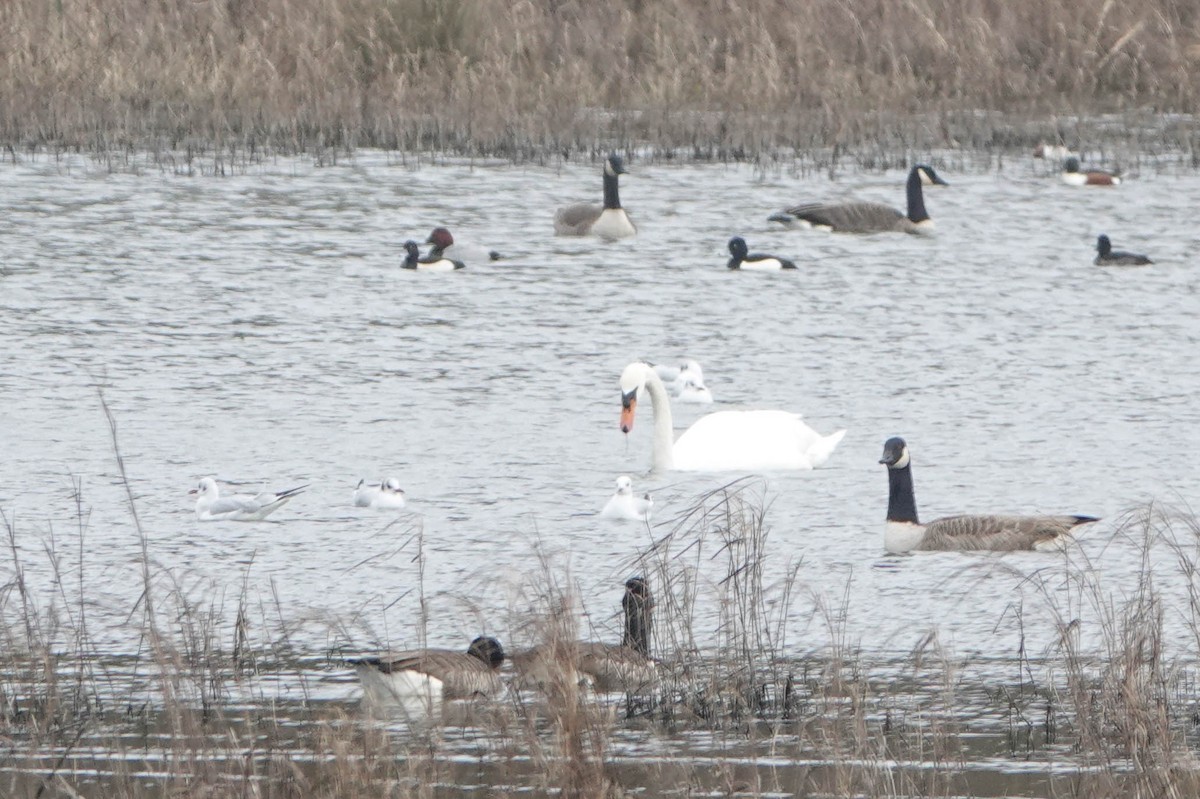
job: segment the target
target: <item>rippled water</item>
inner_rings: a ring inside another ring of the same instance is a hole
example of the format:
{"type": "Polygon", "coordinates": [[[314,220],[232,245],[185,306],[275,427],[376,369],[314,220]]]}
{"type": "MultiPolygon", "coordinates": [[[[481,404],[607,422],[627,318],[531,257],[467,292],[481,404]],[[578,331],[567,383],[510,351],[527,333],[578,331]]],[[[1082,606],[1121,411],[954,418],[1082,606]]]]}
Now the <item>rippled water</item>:
{"type": "MultiPolygon", "coordinates": [[[[611,631],[621,583],[657,530],[596,518],[620,473],[656,497],[656,521],[666,521],[736,474],[651,474],[648,418],[627,439],[618,431],[618,373],[631,359],[700,360],[719,408],[778,408],[800,411],[818,431],[850,430],[829,464],[816,472],[767,474],[770,580],[802,560],[788,643],[799,654],[829,643],[815,606],[845,601],[846,632],[869,653],[908,649],[934,626],[957,652],[1001,659],[1016,654],[1022,631],[1011,609],[1039,594],[1024,578],[1063,568],[1060,554],[885,556],[881,545],[887,478],[877,462],[885,438],[903,434],[913,450],[919,507],[927,519],[957,511],[1072,512],[1104,516],[1078,550],[1118,593],[1137,571],[1137,544],[1116,533],[1120,514],[1148,500],[1200,505],[1194,467],[1200,436],[1196,263],[1200,175],[1147,170],[1116,190],[1067,188],[1030,160],[956,171],[953,158],[937,162],[952,187],[926,192],[938,235],[849,237],[772,228],[766,215],[799,200],[851,196],[903,204],[903,173],[765,174],[747,166],[631,164],[621,195],[641,227],[636,240],[613,244],[553,237],[555,207],[600,196],[599,166],[420,165],[369,151],[332,166],[282,159],[219,177],[145,169],[110,173],[87,160],[26,159],[0,168],[0,335],[0,394],[5,410],[0,495],[30,580],[51,590],[44,548],[52,537],[72,581],[80,545],[69,480],[79,477],[87,509],[82,578],[112,648],[124,647],[122,623],[141,592],[141,544],[131,523],[96,385],[105,385],[151,559],[188,591],[238,590],[244,575],[252,597],[278,603],[300,646],[325,647],[332,619],[402,646],[416,641],[419,587],[429,595],[430,641],[456,647],[482,629],[505,632],[517,585],[541,574],[541,553],[574,577],[598,627],[611,631]],[[249,491],[311,483],[308,491],[262,524],[197,523],[186,491],[206,474],[249,491]],[[509,257],[447,275],[399,270],[404,239],[424,239],[435,224],[509,257]],[[737,274],[723,268],[730,234],[799,262],[794,274],[737,274]],[[400,518],[350,507],[355,483],[396,474],[411,500],[400,518]],[[1150,252],[1158,265],[1136,271],[1092,267],[1094,236],[1104,231],[1122,248],[1150,252]],[[411,534],[423,529],[423,584],[411,534]]],[[[1035,647],[1051,641],[1049,621],[1027,607],[1023,631],[1035,647]]],[[[709,409],[676,408],[680,429],[709,409]]],[[[1169,552],[1161,553],[1163,575],[1177,570],[1169,552]]]]}

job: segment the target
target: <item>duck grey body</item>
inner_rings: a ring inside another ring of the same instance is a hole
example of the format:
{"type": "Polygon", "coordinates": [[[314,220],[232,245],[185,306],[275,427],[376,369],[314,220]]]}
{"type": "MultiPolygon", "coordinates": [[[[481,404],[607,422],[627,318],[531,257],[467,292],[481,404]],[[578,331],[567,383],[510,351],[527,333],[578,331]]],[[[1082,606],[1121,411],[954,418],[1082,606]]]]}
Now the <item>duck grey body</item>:
{"type": "Polygon", "coordinates": [[[919,522],[915,504],[909,451],[903,438],[891,438],[886,442],[880,463],[888,466],[889,494],[885,547],[890,552],[903,552],[913,550],[1032,550],[1055,544],[1070,535],[1076,526],[1097,521],[1095,517],[1075,515],[1018,516],[996,515],[959,515],[941,518],[924,525],[919,522]]]}
{"type": "Polygon", "coordinates": [[[933,226],[924,204],[922,184],[937,185],[950,185],[929,165],[914,165],[910,171],[906,184],[907,202],[906,214],[886,204],[867,202],[835,203],[812,203],[795,206],[769,217],[769,221],[777,221],[793,226],[798,223],[813,227],[827,228],[835,232],[860,233],[893,232],[922,233],[933,226]]]}
{"type": "Polygon", "coordinates": [[[1103,234],[1098,237],[1097,248],[1098,253],[1093,263],[1098,266],[1136,266],[1149,265],[1154,263],[1150,258],[1144,255],[1121,251],[1113,250],[1109,237],[1103,234]]]}
{"type": "MultiPolygon", "coordinates": [[[[354,666],[365,685],[383,675],[391,677],[416,677],[431,678],[440,684],[440,697],[446,699],[469,698],[476,695],[488,697],[497,695],[504,689],[497,672],[505,657],[502,647],[495,638],[479,637],[474,640],[466,652],[434,648],[388,653],[378,656],[346,661],[354,666]]],[[[396,680],[401,686],[408,680],[396,680]]]]}
{"type": "Polygon", "coordinates": [[[618,184],[618,176],[626,173],[622,159],[614,153],[606,159],[603,174],[604,205],[596,205],[584,203],[570,205],[557,210],[554,222],[555,234],[562,236],[580,236],[595,235],[610,241],[636,235],[636,227],[620,204],[618,184]]]}

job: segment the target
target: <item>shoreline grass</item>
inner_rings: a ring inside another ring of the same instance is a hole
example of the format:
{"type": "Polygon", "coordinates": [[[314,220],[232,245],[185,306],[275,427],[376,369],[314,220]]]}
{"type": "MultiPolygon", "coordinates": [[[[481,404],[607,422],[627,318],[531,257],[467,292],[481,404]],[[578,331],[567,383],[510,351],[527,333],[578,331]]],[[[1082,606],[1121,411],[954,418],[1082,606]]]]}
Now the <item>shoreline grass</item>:
{"type": "MultiPolygon", "coordinates": [[[[800,3],[790,0],[753,0],[733,6],[672,0],[590,4],[545,0],[228,0],[224,2],[161,3],[12,0],[0,6],[0,145],[12,153],[34,147],[106,152],[160,150],[186,154],[234,149],[248,154],[347,151],[361,147],[487,155],[524,160],[642,146],[678,157],[742,159],[782,150],[962,147],[1031,146],[1041,139],[1082,143],[1125,134],[1104,126],[1082,131],[1076,121],[1116,114],[1131,120],[1200,111],[1200,9],[1170,0],[1133,4],[1102,0],[999,3],[923,0],[899,5],[876,0],[800,3]]],[[[1196,125],[1185,122],[1178,131],[1168,124],[1171,146],[1196,151],[1196,125]]]]}

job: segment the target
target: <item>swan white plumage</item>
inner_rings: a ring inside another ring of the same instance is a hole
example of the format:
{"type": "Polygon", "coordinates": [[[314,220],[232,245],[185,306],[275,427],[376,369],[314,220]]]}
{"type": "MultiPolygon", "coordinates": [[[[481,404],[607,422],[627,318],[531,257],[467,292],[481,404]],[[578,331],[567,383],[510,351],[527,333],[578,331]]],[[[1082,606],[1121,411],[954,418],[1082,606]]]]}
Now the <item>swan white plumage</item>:
{"type": "Polygon", "coordinates": [[[632,487],[632,481],[629,476],[623,475],[616,479],[616,491],[606,504],[600,514],[602,518],[639,521],[649,521],[653,506],[653,501],[649,494],[639,497],[634,495],[632,487]]]}
{"type": "Polygon", "coordinates": [[[368,484],[364,479],[359,482],[354,493],[354,506],[363,507],[378,509],[401,509],[405,507],[406,498],[398,479],[394,477],[390,477],[378,484],[368,484]]]}
{"type": "Polygon", "coordinates": [[[669,398],[665,386],[653,368],[646,363],[633,362],[624,369],[620,378],[622,401],[620,428],[626,434],[632,429],[637,402],[643,391],[650,395],[654,419],[652,470],[719,471],[735,470],[810,469],[823,465],[845,434],[845,429],[823,437],[803,422],[798,414],[781,410],[721,411],[703,416],[675,441],[669,398]]]}

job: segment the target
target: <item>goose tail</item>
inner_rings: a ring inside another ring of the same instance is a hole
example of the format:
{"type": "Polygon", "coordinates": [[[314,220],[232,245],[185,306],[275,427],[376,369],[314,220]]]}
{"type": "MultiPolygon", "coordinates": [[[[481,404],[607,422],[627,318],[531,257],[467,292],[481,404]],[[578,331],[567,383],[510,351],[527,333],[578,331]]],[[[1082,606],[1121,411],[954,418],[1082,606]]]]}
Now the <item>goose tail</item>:
{"type": "Polygon", "coordinates": [[[812,467],[817,468],[826,462],[845,435],[847,431],[843,429],[826,436],[819,437],[810,447],[807,453],[812,467]]]}
{"type": "Polygon", "coordinates": [[[768,222],[778,222],[787,225],[793,225],[796,221],[796,217],[793,215],[785,211],[780,211],[768,217],[768,222]]]}

